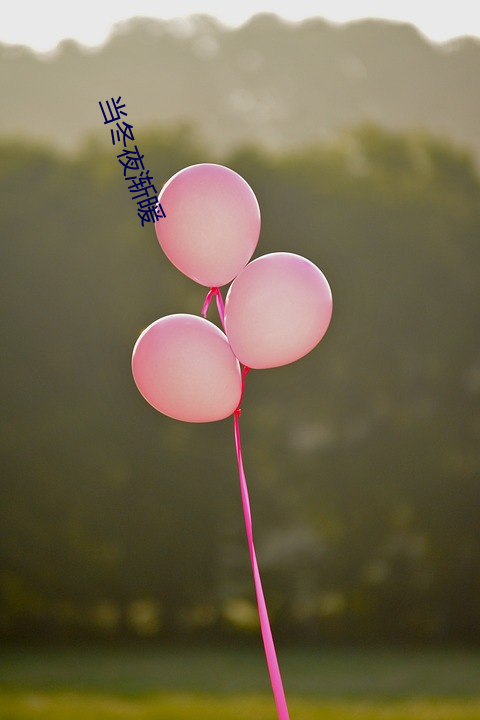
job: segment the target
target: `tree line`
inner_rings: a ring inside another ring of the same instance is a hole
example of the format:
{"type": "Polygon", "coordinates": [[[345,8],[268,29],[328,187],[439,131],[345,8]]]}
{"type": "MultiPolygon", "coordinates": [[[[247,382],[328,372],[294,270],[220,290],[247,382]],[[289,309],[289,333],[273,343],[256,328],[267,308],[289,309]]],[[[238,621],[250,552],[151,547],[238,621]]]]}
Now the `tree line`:
{"type": "MultiPolygon", "coordinates": [[[[256,255],[283,250],[307,256],[325,272],[334,294],[334,316],[326,337],[312,354],[291,366],[249,373],[241,422],[258,557],[275,635],[298,640],[480,642],[480,481],[480,345],[478,329],[479,286],[480,180],[471,155],[446,140],[418,132],[395,133],[366,124],[327,142],[280,154],[249,145],[218,157],[202,145],[191,127],[159,128],[143,133],[141,148],[159,188],[175,171],[195,162],[220,162],[239,172],[256,191],[262,214],[262,230],[256,255]]],[[[241,511],[231,421],[198,426],[183,424],[157,414],[138,394],[130,373],[131,350],[140,331],[158,317],[175,312],[199,313],[207,291],[181,275],[161,253],[152,227],[141,227],[113,149],[91,138],[74,157],[18,140],[0,143],[1,324],[1,413],[0,634],[5,638],[62,637],[220,637],[257,632],[255,601],[241,511]]]]}

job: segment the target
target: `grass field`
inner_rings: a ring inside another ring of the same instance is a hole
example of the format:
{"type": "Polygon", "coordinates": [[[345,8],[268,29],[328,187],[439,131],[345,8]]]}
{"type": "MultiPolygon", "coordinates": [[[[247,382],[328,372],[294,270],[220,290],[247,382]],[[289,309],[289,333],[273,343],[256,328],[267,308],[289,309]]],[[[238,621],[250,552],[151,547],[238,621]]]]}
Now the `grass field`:
{"type": "MultiPolygon", "coordinates": [[[[4,649],[0,651],[0,720],[193,720],[276,720],[276,714],[261,649],[229,648],[94,649],[82,647],[77,649],[4,649]]],[[[323,650],[287,649],[279,653],[291,720],[480,720],[480,652],[457,651],[371,650],[323,650]]]]}

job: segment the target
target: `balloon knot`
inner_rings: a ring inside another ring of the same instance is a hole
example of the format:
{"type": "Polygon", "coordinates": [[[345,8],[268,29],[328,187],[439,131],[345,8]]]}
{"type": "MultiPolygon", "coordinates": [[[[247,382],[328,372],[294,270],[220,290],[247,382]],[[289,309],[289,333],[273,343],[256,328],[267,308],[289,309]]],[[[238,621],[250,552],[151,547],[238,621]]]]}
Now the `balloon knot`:
{"type": "Polygon", "coordinates": [[[234,414],[237,418],[241,416],[241,412],[242,412],[240,407],[238,407],[234,412],[234,414]]]}

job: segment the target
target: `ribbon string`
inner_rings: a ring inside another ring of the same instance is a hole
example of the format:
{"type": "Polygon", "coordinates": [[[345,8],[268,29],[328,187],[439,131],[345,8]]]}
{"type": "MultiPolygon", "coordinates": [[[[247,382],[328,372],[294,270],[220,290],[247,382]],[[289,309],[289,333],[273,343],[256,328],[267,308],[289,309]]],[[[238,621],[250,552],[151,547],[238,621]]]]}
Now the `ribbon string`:
{"type": "Polygon", "coordinates": [[[212,287],[207,294],[201,311],[202,316],[205,318],[212,298],[215,293],[218,292],[218,288],[216,288],[212,287]]]}
{"type": "Polygon", "coordinates": [[[207,312],[212,299],[215,294],[218,313],[222,324],[223,329],[225,330],[224,317],[225,313],[225,309],[223,299],[220,291],[218,287],[212,287],[207,294],[201,312],[202,316],[206,319],[207,312]]]}
{"type": "MultiPolygon", "coordinates": [[[[248,544],[255,588],[261,631],[268,669],[279,720],[289,720],[289,715],[269,619],[254,545],[252,520],[248,488],[244,469],[242,453],[239,420],[241,413],[241,404],[245,387],[245,379],[250,368],[244,366],[242,372],[242,384],[240,401],[234,413],[234,433],[242,503],[248,544]]],[[[223,328],[225,329],[224,319],[225,309],[221,293],[218,288],[212,287],[207,294],[202,310],[202,314],[205,319],[211,301],[214,295],[216,296],[217,308],[223,328]]]]}
{"type": "MultiPolygon", "coordinates": [[[[241,444],[239,421],[241,411],[238,407],[234,414],[234,421],[235,443],[239,473],[241,494],[248,544],[250,555],[257,601],[261,631],[270,679],[278,714],[279,720],[289,720],[289,715],[274,643],[265,600],[254,546],[252,520],[248,490],[243,463],[241,444]]],[[[242,379],[244,380],[248,368],[244,368],[242,379]]]]}
{"type": "Polygon", "coordinates": [[[222,295],[219,289],[217,288],[217,292],[215,293],[216,297],[217,308],[224,331],[225,331],[225,324],[224,320],[225,316],[225,308],[223,300],[222,295]]]}

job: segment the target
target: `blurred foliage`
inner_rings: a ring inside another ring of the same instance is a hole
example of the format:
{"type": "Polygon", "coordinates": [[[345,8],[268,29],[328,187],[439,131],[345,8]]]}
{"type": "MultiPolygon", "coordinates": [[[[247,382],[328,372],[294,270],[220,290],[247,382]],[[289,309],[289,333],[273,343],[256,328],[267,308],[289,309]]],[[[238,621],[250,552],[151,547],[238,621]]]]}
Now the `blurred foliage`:
{"type": "Polygon", "coordinates": [[[480,160],[480,97],[477,90],[480,71],[480,43],[477,37],[462,37],[444,44],[432,43],[412,25],[373,18],[335,25],[317,16],[293,24],[273,14],[256,14],[238,28],[225,27],[214,17],[197,14],[170,20],[136,17],[116,24],[104,45],[88,48],[71,39],[63,39],[54,51],[39,54],[27,47],[0,43],[0,95],[2,99],[0,135],[15,133],[34,139],[46,139],[65,148],[75,148],[87,132],[103,133],[98,102],[121,94],[134,127],[184,121],[192,122],[214,150],[223,152],[248,142],[275,149],[298,147],[325,139],[343,128],[350,127],[368,118],[395,130],[418,126],[447,135],[472,148],[480,160]]]}
{"type": "MultiPolygon", "coordinates": [[[[262,231],[257,254],[287,250],[310,257],[325,273],[334,291],[334,318],[325,339],[314,352],[294,365],[249,374],[243,407],[242,432],[259,560],[275,635],[306,640],[420,640],[480,642],[480,337],[478,332],[480,235],[480,182],[470,155],[447,141],[417,132],[397,134],[366,124],[325,144],[275,155],[251,146],[216,159],[240,172],[253,187],[262,209],[262,231]]],[[[0,146],[1,322],[1,415],[0,632],[5,638],[117,636],[214,637],[256,632],[251,574],[242,521],[231,422],[199,425],[177,423],[155,412],[138,394],[130,374],[130,352],[140,331],[158,317],[173,312],[199,312],[206,292],[179,273],[159,250],[153,227],[141,228],[113,149],[92,138],[75,157],[63,157],[46,147],[5,140],[0,146]]],[[[186,125],[144,132],[141,149],[158,187],[183,166],[213,159],[186,125]]]]}

